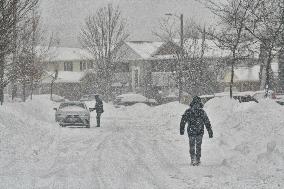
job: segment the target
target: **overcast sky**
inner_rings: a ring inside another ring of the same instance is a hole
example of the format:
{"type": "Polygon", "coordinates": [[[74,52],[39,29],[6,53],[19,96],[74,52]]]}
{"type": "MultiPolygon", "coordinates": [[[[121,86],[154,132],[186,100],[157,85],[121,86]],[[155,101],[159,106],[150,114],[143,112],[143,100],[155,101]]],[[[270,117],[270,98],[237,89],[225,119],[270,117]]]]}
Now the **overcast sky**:
{"type": "Polygon", "coordinates": [[[128,24],[128,32],[129,30],[131,40],[156,40],[152,33],[152,32],[157,25],[158,21],[164,14],[169,12],[177,14],[183,13],[185,18],[192,18],[201,23],[205,22],[209,23],[213,20],[208,10],[194,0],[41,0],[41,9],[42,17],[47,29],[57,34],[60,39],[62,46],[79,46],[77,39],[85,18],[89,15],[95,13],[97,9],[111,2],[119,6],[124,17],[127,18],[128,24]]]}

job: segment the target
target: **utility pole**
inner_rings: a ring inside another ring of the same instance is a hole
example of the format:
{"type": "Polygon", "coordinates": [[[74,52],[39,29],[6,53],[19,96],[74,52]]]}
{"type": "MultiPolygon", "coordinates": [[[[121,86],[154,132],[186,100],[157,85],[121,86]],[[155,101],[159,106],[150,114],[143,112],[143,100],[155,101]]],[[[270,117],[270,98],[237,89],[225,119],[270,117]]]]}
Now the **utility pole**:
{"type": "Polygon", "coordinates": [[[34,77],[36,77],[35,74],[37,74],[35,68],[35,52],[36,40],[35,38],[37,26],[36,23],[36,19],[37,19],[36,17],[35,8],[33,8],[32,13],[32,56],[31,54],[32,58],[32,68],[34,69],[30,71],[32,71],[30,84],[30,98],[32,101],[34,86],[34,77]]]}
{"type": "Polygon", "coordinates": [[[184,54],[184,33],[183,24],[184,26],[183,18],[183,14],[182,14],[179,16],[176,15],[171,13],[168,13],[164,15],[170,16],[174,16],[180,19],[180,46],[181,50],[177,73],[178,73],[178,79],[179,101],[181,103],[182,94],[183,88],[183,84],[182,80],[183,76],[182,72],[183,70],[184,54]]]}
{"type": "MultiPolygon", "coordinates": [[[[17,8],[18,0],[13,0],[13,38],[12,61],[12,66],[14,69],[17,63],[17,8]]],[[[11,90],[12,101],[15,97],[17,92],[17,87],[14,75],[12,75],[11,82],[12,92],[11,90]]]]}
{"type": "Polygon", "coordinates": [[[178,75],[179,79],[178,81],[179,83],[179,102],[181,103],[183,87],[182,77],[183,77],[182,71],[183,67],[184,55],[184,44],[183,40],[184,42],[183,26],[183,14],[181,14],[180,17],[180,22],[181,26],[179,27],[181,27],[180,38],[181,54],[180,60],[179,63],[179,77],[178,75]]]}

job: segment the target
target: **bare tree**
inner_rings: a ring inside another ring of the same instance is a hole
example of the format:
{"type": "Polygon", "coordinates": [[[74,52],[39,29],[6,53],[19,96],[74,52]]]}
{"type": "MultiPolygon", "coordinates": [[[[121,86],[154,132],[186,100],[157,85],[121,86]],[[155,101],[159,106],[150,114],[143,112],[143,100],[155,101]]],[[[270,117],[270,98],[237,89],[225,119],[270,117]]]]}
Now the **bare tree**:
{"type": "Polygon", "coordinates": [[[29,75],[30,87],[30,98],[32,99],[34,89],[35,85],[41,78],[43,74],[43,66],[40,54],[37,53],[37,47],[43,39],[43,34],[40,25],[40,17],[37,11],[35,9],[32,14],[31,22],[32,22],[31,26],[32,34],[31,32],[32,37],[31,42],[31,66],[29,67],[31,67],[28,77],[29,75]]]}
{"type": "Polygon", "coordinates": [[[252,50],[253,39],[249,35],[245,28],[248,21],[250,17],[249,10],[253,9],[256,5],[255,0],[227,0],[223,2],[210,0],[207,1],[201,0],[201,2],[215,15],[219,18],[217,29],[213,32],[206,32],[210,37],[216,41],[216,45],[222,49],[231,51],[231,55],[229,59],[231,68],[230,92],[230,96],[232,99],[232,88],[234,84],[234,68],[236,64],[241,60],[251,57],[253,53],[252,50]]]}
{"type": "Polygon", "coordinates": [[[12,81],[12,85],[17,85],[22,84],[22,97],[23,101],[25,101],[27,94],[26,94],[29,89],[31,98],[32,99],[33,92],[35,84],[39,81],[43,73],[43,64],[41,59],[43,55],[38,50],[38,46],[43,43],[44,39],[43,34],[40,23],[40,17],[37,11],[37,7],[34,7],[34,9],[26,15],[24,20],[17,25],[22,29],[17,32],[16,45],[16,49],[13,53],[13,65],[11,68],[10,73],[12,81]]]}
{"type": "MultiPolygon", "coordinates": [[[[161,40],[165,42],[171,41],[174,45],[172,51],[176,60],[175,62],[179,62],[183,52],[182,71],[182,76],[183,80],[182,84],[185,91],[192,95],[197,95],[214,92],[217,84],[216,78],[218,77],[213,73],[214,66],[208,65],[208,61],[205,60],[204,53],[208,48],[206,44],[206,37],[205,28],[198,25],[193,19],[189,19],[185,22],[183,35],[184,37],[184,42],[183,49],[176,43],[178,42],[177,37],[181,33],[176,24],[172,23],[172,19],[166,18],[160,20],[160,24],[158,28],[153,33],[161,40]]],[[[173,76],[175,76],[176,82],[178,86],[179,81],[179,77],[176,73],[178,66],[175,64],[173,72],[173,76]]]]}
{"type": "Polygon", "coordinates": [[[271,66],[272,61],[280,51],[281,53],[284,49],[284,43],[283,39],[284,31],[284,2],[281,0],[269,0],[271,1],[257,0],[258,5],[256,8],[249,10],[250,16],[250,22],[246,26],[246,30],[254,37],[260,42],[261,46],[260,56],[261,66],[260,74],[261,78],[261,89],[266,89],[266,97],[270,88],[271,90],[273,76],[271,66]]]}
{"type": "Polygon", "coordinates": [[[58,77],[58,70],[57,69],[53,72],[55,73],[50,75],[50,76],[52,79],[50,85],[50,99],[53,100],[53,92],[54,84],[58,77]]]}
{"type": "Polygon", "coordinates": [[[15,50],[15,32],[19,31],[18,23],[22,22],[27,14],[38,4],[38,0],[1,0],[0,3],[0,60],[0,100],[2,105],[4,98],[4,94],[3,96],[4,89],[8,84],[10,80],[11,82],[11,77],[15,77],[17,73],[7,75],[9,68],[13,66],[14,62],[10,59],[11,55],[15,50]]]}
{"type": "Polygon", "coordinates": [[[198,25],[198,35],[193,35],[193,37],[188,39],[188,41],[185,54],[186,54],[185,71],[185,81],[186,79],[185,85],[187,90],[192,96],[206,94],[210,94],[216,92],[217,86],[218,88],[217,77],[218,74],[217,69],[218,65],[217,64],[218,60],[210,61],[211,57],[205,57],[205,51],[206,51],[213,47],[209,47],[206,41],[206,33],[205,26],[202,30],[198,25]],[[201,38],[198,37],[201,35],[201,38]]]}
{"type": "Polygon", "coordinates": [[[85,26],[81,29],[81,33],[79,39],[83,48],[87,49],[93,56],[95,63],[97,74],[103,84],[103,90],[104,95],[108,98],[111,94],[110,93],[112,77],[114,72],[115,64],[114,66],[115,61],[119,58],[119,52],[125,40],[127,39],[128,35],[126,32],[126,21],[122,18],[120,10],[118,7],[114,8],[112,4],[109,4],[105,7],[101,8],[97,11],[95,15],[89,16],[85,21],[85,26]]]}
{"type": "Polygon", "coordinates": [[[164,41],[174,41],[177,37],[178,39],[178,32],[179,34],[178,26],[176,22],[176,19],[171,18],[173,17],[166,16],[168,17],[162,17],[158,22],[158,27],[154,28],[154,31],[152,31],[153,35],[157,37],[159,40],[164,41]]]}

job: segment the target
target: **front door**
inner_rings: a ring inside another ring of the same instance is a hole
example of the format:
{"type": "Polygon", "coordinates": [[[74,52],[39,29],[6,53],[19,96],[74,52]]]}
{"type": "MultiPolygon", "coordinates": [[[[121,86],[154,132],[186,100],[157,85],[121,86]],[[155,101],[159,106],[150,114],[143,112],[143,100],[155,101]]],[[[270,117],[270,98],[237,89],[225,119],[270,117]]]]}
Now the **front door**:
{"type": "Polygon", "coordinates": [[[140,68],[136,66],[134,67],[132,67],[132,87],[135,92],[135,88],[136,89],[140,87],[140,68]]]}

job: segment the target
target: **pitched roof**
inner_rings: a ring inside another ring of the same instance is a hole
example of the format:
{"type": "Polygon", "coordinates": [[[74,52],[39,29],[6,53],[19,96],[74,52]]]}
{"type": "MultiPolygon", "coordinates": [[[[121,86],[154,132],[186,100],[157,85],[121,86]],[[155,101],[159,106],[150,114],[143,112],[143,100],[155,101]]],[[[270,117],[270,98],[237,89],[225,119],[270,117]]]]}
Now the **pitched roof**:
{"type": "Polygon", "coordinates": [[[37,52],[39,55],[43,54],[47,55],[45,57],[46,61],[68,61],[77,60],[88,59],[92,59],[92,55],[86,50],[79,48],[61,47],[50,47],[50,48],[43,46],[38,46],[37,48],[37,52]]]}
{"type": "Polygon", "coordinates": [[[127,41],[129,42],[124,42],[133,50],[143,59],[147,59],[151,58],[153,54],[163,43],[164,42],[160,42],[142,41],[127,41]]]}
{"type": "MultiPolygon", "coordinates": [[[[204,43],[204,57],[209,58],[219,58],[231,56],[231,52],[228,50],[219,48],[217,45],[216,41],[212,40],[206,39],[204,43]]],[[[195,56],[200,57],[202,48],[202,39],[198,39],[188,38],[184,40],[184,48],[187,53],[192,56],[194,55],[195,56]]],[[[166,52],[161,53],[163,55],[159,54],[161,49],[166,49],[165,46],[170,45],[176,44],[179,48],[180,46],[180,39],[173,39],[173,41],[164,43],[157,51],[156,57],[166,57],[171,54],[173,52],[171,48],[167,48],[170,50],[166,56],[166,52]]],[[[255,53],[252,55],[256,58],[258,58],[259,44],[253,44],[255,45],[251,45],[251,47],[255,53]]],[[[246,53],[250,53],[252,52],[248,52],[246,53]]]]}

